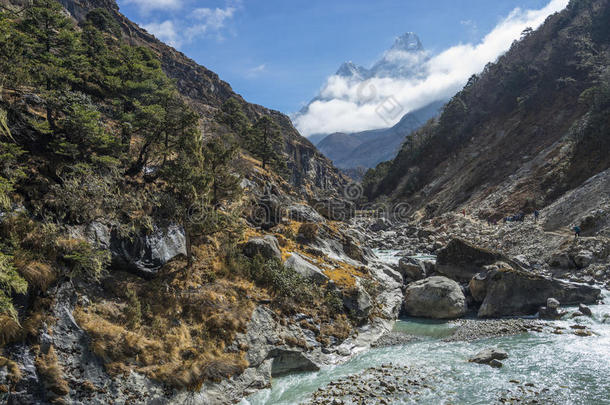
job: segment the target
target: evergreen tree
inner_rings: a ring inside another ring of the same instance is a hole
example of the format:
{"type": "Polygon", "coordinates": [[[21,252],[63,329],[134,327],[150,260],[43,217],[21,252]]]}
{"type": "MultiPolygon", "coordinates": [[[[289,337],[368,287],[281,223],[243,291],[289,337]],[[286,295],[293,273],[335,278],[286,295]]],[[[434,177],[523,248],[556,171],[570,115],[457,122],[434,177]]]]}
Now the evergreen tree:
{"type": "Polygon", "coordinates": [[[218,122],[227,126],[236,134],[243,137],[247,132],[249,125],[248,120],[242,109],[241,105],[236,98],[232,97],[223,104],[216,118],[218,122]]]}
{"type": "Polygon", "coordinates": [[[72,22],[62,11],[62,7],[56,0],[34,0],[32,4],[25,9],[25,17],[20,24],[21,31],[28,35],[28,40],[26,48],[26,55],[29,61],[30,75],[36,85],[40,86],[46,91],[47,105],[47,120],[52,131],[56,129],[53,105],[53,100],[59,90],[67,90],[71,84],[77,82],[77,73],[81,71],[86,67],[80,51],[80,43],[72,22]]]}
{"type": "Polygon", "coordinates": [[[210,173],[211,185],[211,204],[215,208],[224,201],[234,199],[240,190],[239,183],[239,178],[234,172],[232,168],[237,151],[236,145],[226,145],[220,138],[214,138],[205,145],[204,153],[206,164],[206,170],[210,173]]]}
{"type": "Polygon", "coordinates": [[[249,136],[249,149],[255,156],[261,160],[263,169],[269,164],[276,170],[281,171],[285,166],[285,162],[282,153],[283,148],[281,135],[279,126],[268,116],[262,116],[255,124],[251,130],[249,136]]]}

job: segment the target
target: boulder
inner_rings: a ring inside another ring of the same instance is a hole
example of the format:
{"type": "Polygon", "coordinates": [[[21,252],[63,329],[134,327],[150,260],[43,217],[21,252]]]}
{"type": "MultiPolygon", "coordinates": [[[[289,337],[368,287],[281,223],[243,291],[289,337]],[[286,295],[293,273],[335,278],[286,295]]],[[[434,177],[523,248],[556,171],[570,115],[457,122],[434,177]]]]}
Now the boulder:
{"type": "Polygon", "coordinates": [[[573,260],[575,265],[580,269],[588,267],[593,261],[594,257],[593,258],[593,253],[590,251],[586,250],[580,252],[574,256],[573,260]]]}
{"type": "Polygon", "coordinates": [[[387,231],[391,228],[392,224],[387,218],[383,217],[379,218],[373,223],[369,226],[369,230],[373,232],[387,231]]]}
{"type": "Polygon", "coordinates": [[[565,269],[571,269],[575,267],[575,263],[566,252],[557,252],[559,253],[554,253],[548,261],[548,263],[551,267],[565,269]]]}
{"type": "Polygon", "coordinates": [[[422,261],[417,260],[410,257],[404,257],[399,260],[398,271],[402,274],[405,279],[413,280],[417,281],[425,278],[427,274],[425,266],[422,261]]]}
{"type": "Polygon", "coordinates": [[[435,276],[423,280],[417,281],[409,285],[405,292],[403,308],[406,314],[412,316],[439,319],[455,319],[465,315],[467,308],[466,299],[460,285],[456,282],[445,277],[435,276]]]}
{"type": "Polygon", "coordinates": [[[263,229],[269,229],[281,223],[282,217],[282,204],[279,198],[272,194],[268,193],[260,198],[254,205],[250,214],[249,221],[254,225],[262,228],[263,229]]]}
{"type": "Polygon", "coordinates": [[[369,314],[372,308],[372,300],[370,296],[362,286],[357,285],[357,287],[348,292],[344,292],[343,299],[343,304],[351,313],[355,318],[362,322],[368,319],[369,314]]]}
{"type": "Polygon", "coordinates": [[[270,235],[265,235],[267,236],[251,238],[248,242],[243,245],[242,249],[244,254],[248,257],[253,258],[258,255],[262,255],[263,259],[268,260],[274,258],[281,259],[282,255],[279,246],[278,240],[274,236],[270,235]]]}
{"type": "Polygon", "coordinates": [[[474,246],[460,239],[453,239],[446,247],[438,251],[436,264],[437,266],[437,272],[457,281],[464,282],[468,282],[472,279],[474,275],[482,271],[483,267],[505,259],[500,253],[474,246]]]}
{"type": "Polygon", "coordinates": [[[332,198],[321,198],[312,200],[311,204],[317,212],[327,219],[334,221],[347,221],[355,216],[355,206],[353,202],[338,198],[332,198]]]}
{"type": "Polygon", "coordinates": [[[320,223],[325,221],[324,219],[316,210],[309,206],[304,204],[296,204],[286,207],[286,216],[290,219],[294,221],[301,222],[320,223]]]}
{"type": "Polygon", "coordinates": [[[468,286],[470,293],[474,300],[474,301],[479,303],[483,301],[487,293],[487,272],[482,272],[476,274],[470,281],[468,286]]]}
{"type": "Polygon", "coordinates": [[[110,238],[110,248],[113,268],[131,272],[143,277],[148,278],[154,277],[160,268],[172,259],[180,255],[186,255],[186,239],[183,227],[173,225],[163,229],[157,227],[155,231],[149,234],[141,234],[132,238],[120,236],[118,232],[112,231],[110,238]]]}
{"type": "Polygon", "coordinates": [[[587,306],[581,303],[579,305],[579,312],[586,316],[591,317],[593,316],[591,309],[587,306]]]}
{"type": "Polygon", "coordinates": [[[286,261],[284,266],[293,270],[304,277],[317,283],[322,284],[328,281],[328,277],[317,267],[310,263],[298,254],[293,252],[290,257],[286,261]]]}
{"type": "Polygon", "coordinates": [[[487,276],[487,292],[478,313],[478,317],[494,317],[528,315],[533,315],[542,307],[546,305],[548,297],[553,297],[566,305],[575,305],[579,303],[595,303],[600,296],[602,290],[588,285],[568,282],[545,277],[514,269],[503,268],[490,272],[487,276]]]}
{"type": "Polygon", "coordinates": [[[493,367],[502,367],[502,363],[498,361],[508,359],[508,354],[504,351],[492,348],[481,351],[469,359],[469,362],[473,362],[479,364],[485,364],[490,365],[493,367]]]}
{"type": "Polygon", "coordinates": [[[272,377],[275,377],[297,372],[317,371],[321,368],[304,355],[302,351],[283,349],[274,349],[269,352],[269,357],[273,359],[271,367],[271,373],[272,377]]]}
{"type": "Polygon", "coordinates": [[[542,306],[544,307],[540,307],[538,313],[539,313],[539,317],[540,319],[549,320],[556,320],[560,319],[565,315],[568,313],[564,311],[560,311],[558,307],[553,308],[546,306],[542,306]]]}
{"type": "Polygon", "coordinates": [[[555,309],[559,308],[560,304],[560,303],[557,299],[553,298],[549,298],[548,297],[546,306],[551,309],[555,309]]]}

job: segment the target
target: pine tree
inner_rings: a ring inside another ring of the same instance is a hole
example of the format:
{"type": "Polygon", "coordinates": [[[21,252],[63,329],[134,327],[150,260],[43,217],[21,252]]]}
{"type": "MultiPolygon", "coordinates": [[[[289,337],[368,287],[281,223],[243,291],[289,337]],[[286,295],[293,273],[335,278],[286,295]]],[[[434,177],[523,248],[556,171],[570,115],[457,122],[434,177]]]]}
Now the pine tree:
{"type": "Polygon", "coordinates": [[[237,135],[244,137],[249,127],[249,123],[247,118],[243,111],[241,105],[236,98],[232,97],[223,104],[216,118],[218,122],[227,126],[237,135]]]}
{"type": "Polygon", "coordinates": [[[276,170],[281,171],[285,166],[285,161],[282,154],[283,146],[279,127],[269,116],[262,116],[255,124],[252,128],[249,135],[249,143],[248,148],[255,156],[261,160],[263,169],[269,164],[276,170]]]}
{"type": "Polygon", "coordinates": [[[206,164],[206,170],[210,173],[211,183],[211,203],[213,207],[217,208],[219,204],[227,200],[233,200],[240,191],[239,182],[239,178],[232,168],[237,151],[237,147],[231,144],[227,145],[222,139],[214,138],[205,145],[204,153],[206,164]]]}

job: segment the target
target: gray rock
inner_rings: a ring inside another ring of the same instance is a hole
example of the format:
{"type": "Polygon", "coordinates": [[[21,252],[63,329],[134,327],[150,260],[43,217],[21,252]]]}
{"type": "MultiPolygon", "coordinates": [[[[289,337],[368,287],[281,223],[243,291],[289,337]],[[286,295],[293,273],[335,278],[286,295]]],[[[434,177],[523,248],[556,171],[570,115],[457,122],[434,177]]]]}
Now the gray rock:
{"type": "Polygon", "coordinates": [[[303,352],[294,350],[282,349],[274,349],[269,352],[269,357],[273,359],[271,367],[271,375],[274,377],[296,372],[317,371],[320,369],[314,362],[305,356],[303,352]]]}
{"type": "Polygon", "coordinates": [[[580,252],[576,255],[574,256],[573,260],[577,267],[580,268],[585,268],[589,266],[593,261],[593,253],[590,251],[585,250],[580,252]]]}
{"type": "Polygon", "coordinates": [[[404,257],[399,260],[398,271],[402,274],[405,279],[415,280],[415,281],[423,279],[427,276],[425,266],[422,261],[417,260],[410,257],[404,257]]]}
{"type": "MultiPolygon", "coordinates": [[[[493,348],[489,348],[481,351],[469,359],[469,362],[473,362],[479,364],[487,364],[492,365],[491,362],[496,361],[503,360],[508,358],[508,354],[504,351],[493,348]]],[[[500,362],[500,367],[502,365],[500,362]]]]}
{"type": "Polygon", "coordinates": [[[540,307],[538,312],[539,314],[540,319],[551,320],[556,320],[561,319],[565,314],[566,316],[566,312],[562,311],[561,311],[557,308],[552,308],[545,306],[541,307],[540,307]]]}
{"type": "Polygon", "coordinates": [[[289,268],[308,279],[309,279],[319,284],[322,284],[328,281],[328,277],[317,267],[310,263],[302,257],[297,253],[292,253],[290,257],[286,261],[284,265],[289,268]]]}
{"type": "Polygon", "coordinates": [[[437,259],[437,271],[442,274],[452,279],[463,282],[469,282],[474,275],[482,271],[484,266],[489,265],[502,260],[506,260],[500,253],[481,248],[459,239],[453,239],[446,247],[438,252],[437,259]]]}
{"type": "Polygon", "coordinates": [[[372,232],[387,231],[392,225],[392,223],[386,218],[383,217],[379,218],[373,223],[369,226],[369,228],[372,232]]]}
{"type": "Polygon", "coordinates": [[[560,304],[560,303],[557,299],[553,298],[548,298],[547,300],[547,304],[546,306],[551,309],[555,309],[559,308],[560,304]]]}
{"type": "Polygon", "coordinates": [[[142,277],[149,278],[153,277],[162,266],[172,259],[180,255],[186,255],[186,239],[183,227],[172,225],[164,229],[158,228],[151,234],[144,234],[131,238],[123,238],[115,231],[111,232],[110,243],[110,249],[112,257],[112,267],[132,272],[142,277]]]}
{"type": "Polygon", "coordinates": [[[501,368],[503,367],[503,363],[498,360],[494,359],[488,363],[491,367],[496,368],[501,368]]]}
{"type": "Polygon", "coordinates": [[[602,293],[600,289],[587,285],[567,282],[512,269],[502,269],[488,273],[487,293],[478,313],[478,317],[495,317],[525,315],[533,315],[542,307],[546,305],[548,297],[554,297],[565,305],[575,305],[579,303],[595,303],[602,293]]]}
{"type": "Polygon", "coordinates": [[[584,315],[590,317],[593,315],[591,309],[587,306],[581,303],[579,305],[579,311],[584,315]]]}
{"type": "Polygon", "coordinates": [[[317,212],[327,219],[335,221],[346,221],[354,217],[355,213],[355,205],[350,201],[338,198],[327,197],[329,198],[320,198],[311,200],[311,204],[317,212]]]}
{"type": "Polygon", "coordinates": [[[484,300],[487,293],[487,272],[482,272],[475,275],[470,281],[468,286],[470,293],[473,298],[475,302],[481,302],[484,300]]]}
{"type": "Polygon", "coordinates": [[[315,210],[311,207],[307,205],[301,204],[294,204],[286,208],[286,214],[289,219],[300,222],[306,222],[319,223],[325,221],[323,217],[315,210]]]}
{"type": "Polygon", "coordinates": [[[404,309],[407,314],[411,316],[441,319],[453,319],[461,317],[466,313],[467,307],[465,296],[459,284],[445,277],[436,276],[415,282],[409,285],[405,291],[404,304],[404,309]]]}
{"type": "Polygon", "coordinates": [[[575,264],[568,254],[564,252],[560,252],[552,255],[550,259],[548,260],[548,264],[552,267],[566,269],[571,269],[575,267],[575,264]]]}
{"type": "Polygon", "coordinates": [[[361,321],[366,320],[373,306],[371,296],[364,290],[365,289],[358,284],[357,288],[347,293],[343,297],[343,303],[346,308],[351,312],[354,317],[361,321]]]}
{"type": "Polygon", "coordinates": [[[271,235],[265,235],[264,237],[260,237],[252,238],[246,243],[244,245],[242,249],[244,254],[248,257],[253,258],[257,255],[261,255],[266,261],[273,258],[281,259],[282,256],[277,239],[271,235]]]}

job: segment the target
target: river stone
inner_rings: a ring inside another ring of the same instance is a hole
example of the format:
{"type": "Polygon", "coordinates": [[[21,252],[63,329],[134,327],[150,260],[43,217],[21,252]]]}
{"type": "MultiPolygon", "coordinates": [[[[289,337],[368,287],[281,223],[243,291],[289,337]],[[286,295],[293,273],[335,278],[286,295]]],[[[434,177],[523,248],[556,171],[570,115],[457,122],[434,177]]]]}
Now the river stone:
{"type": "Polygon", "coordinates": [[[481,351],[469,359],[469,362],[473,362],[479,364],[487,364],[491,365],[491,362],[495,360],[496,361],[503,360],[508,358],[508,354],[504,351],[497,349],[493,348],[489,348],[481,351]]]}
{"type": "Polygon", "coordinates": [[[460,239],[453,239],[445,248],[438,251],[436,266],[437,272],[457,281],[464,282],[469,282],[473,276],[483,270],[484,266],[492,264],[503,259],[503,257],[500,253],[475,246],[460,239]]]}
{"type": "Polygon", "coordinates": [[[579,312],[586,316],[590,317],[593,315],[591,309],[587,306],[581,303],[579,305],[579,312]]]}
{"type": "Polygon", "coordinates": [[[418,317],[441,319],[453,319],[461,317],[465,314],[467,309],[466,300],[462,289],[458,283],[445,277],[436,276],[415,282],[409,285],[405,292],[404,303],[403,307],[407,315],[418,317]]]}
{"type": "Polygon", "coordinates": [[[382,218],[378,218],[375,222],[370,225],[369,228],[372,232],[387,231],[392,225],[392,223],[387,219],[383,217],[382,218]]]}
{"type": "Polygon", "coordinates": [[[487,293],[478,313],[478,317],[494,317],[528,315],[534,315],[541,307],[546,306],[548,297],[553,297],[566,305],[576,305],[582,302],[586,304],[595,303],[601,294],[601,290],[590,285],[573,283],[541,276],[519,270],[503,268],[488,274],[487,293]]]}
{"type": "Polygon", "coordinates": [[[410,257],[404,257],[399,260],[398,271],[402,274],[404,278],[417,281],[426,278],[426,270],[424,265],[421,261],[414,259],[410,257]]]}
{"type": "Polygon", "coordinates": [[[548,264],[552,267],[564,269],[571,269],[575,267],[575,263],[566,252],[559,252],[552,255],[550,259],[548,260],[548,264]]]}
{"type": "Polygon", "coordinates": [[[272,349],[268,356],[273,359],[271,367],[271,373],[272,377],[275,377],[291,373],[299,372],[316,371],[320,369],[315,363],[304,355],[302,351],[283,349],[272,349]]]}
{"type": "Polygon", "coordinates": [[[547,300],[547,304],[546,306],[551,309],[555,309],[559,308],[560,304],[560,303],[557,299],[553,298],[548,298],[547,300]]]}
{"type": "Polygon", "coordinates": [[[468,286],[470,293],[473,298],[475,302],[482,302],[485,298],[487,291],[487,272],[482,272],[475,275],[470,281],[468,286]]]}
{"type": "Polygon", "coordinates": [[[261,255],[266,261],[273,258],[281,259],[281,252],[279,246],[278,240],[273,235],[267,235],[263,237],[259,237],[251,238],[248,242],[244,244],[243,248],[243,253],[248,257],[253,258],[257,255],[261,255]]]}
{"type": "Polygon", "coordinates": [[[310,263],[302,257],[297,253],[292,253],[290,257],[286,261],[284,266],[293,270],[304,277],[317,283],[322,284],[328,281],[328,277],[317,267],[310,263]]]}

